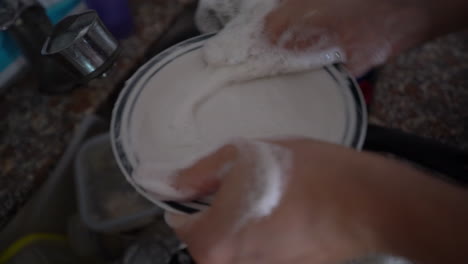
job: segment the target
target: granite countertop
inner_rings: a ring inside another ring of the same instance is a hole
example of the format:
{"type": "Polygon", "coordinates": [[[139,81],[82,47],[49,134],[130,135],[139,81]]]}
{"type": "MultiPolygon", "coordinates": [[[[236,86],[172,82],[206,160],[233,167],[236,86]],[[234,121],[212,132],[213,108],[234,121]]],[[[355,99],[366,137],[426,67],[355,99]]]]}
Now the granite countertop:
{"type": "MultiPolygon", "coordinates": [[[[128,39],[122,41],[123,51],[112,74],[105,79],[92,81],[88,86],[63,96],[45,96],[38,93],[32,80],[22,80],[0,97],[0,111],[3,117],[0,121],[0,229],[5,225],[17,209],[22,205],[53,169],[69,141],[75,128],[86,114],[93,113],[142,61],[145,51],[161,34],[191,0],[132,0],[133,10],[136,20],[136,34],[128,39]]],[[[438,39],[402,55],[387,64],[378,71],[373,98],[370,108],[370,122],[399,129],[426,137],[433,138],[468,150],[468,31],[438,39]]]]}
{"type": "Polygon", "coordinates": [[[468,151],[468,30],[440,38],[403,54],[383,67],[378,73],[373,100],[370,106],[370,122],[395,128],[421,136],[434,139],[468,151]]]}
{"type": "Polygon", "coordinates": [[[12,86],[0,96],[0,112],[2,117],[0,121],[0,230],[8,222],[11,217],[40,185],[45,180],[56,164],[72,136],[75,129],[87,114],[95,112],[98,107],[105,102],[109,95],[116,89],[120,88],[122,84],[129,76],[142,62],[146,51],[163,33],[172,24],[174,20],[192,0],[130,0],[131,6],[135,21],[135,33],[130,37],[121,41],[122,51],[113,69],[107,78],[94,80],[87,85],[67,94],[58,96],[49,96],[40,94],[36,88],[35,80],[29,75],[12,86]]]}

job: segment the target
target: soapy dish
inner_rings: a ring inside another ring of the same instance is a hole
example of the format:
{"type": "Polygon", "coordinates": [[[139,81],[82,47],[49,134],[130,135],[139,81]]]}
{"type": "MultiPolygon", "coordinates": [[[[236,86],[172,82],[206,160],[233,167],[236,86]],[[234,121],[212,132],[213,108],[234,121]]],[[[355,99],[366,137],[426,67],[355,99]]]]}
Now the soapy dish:
{"type": "MultiPolygon", "coordinates": [[[[166,201],[161,201],[157,199],[135,181],[133,173],[139,160],[131,144],[130,136],[133,131],[130,127],[134,118],[133,114],[141,98],[147,96],[144,89],[157,89],[147,83],[151,81],[158,83],[154,80],[179,60],[200,50],[205,40],[211,37],[211,34],[206,34],[182,42],[157,55],[139,69],[127,82],[114,107],[111,124],[111,141],[115,157],[119,166],[126,178],[138,192],[160,207],[173,212],[194,213],[210,205],[203,201],[180,202],[166,201]]],[[[340,122],[339,138],[332,140],[312,135],[314,138],[331,141],[335,143],[358,149],[362,147],[365,138],[367,123],[367,114],[364,101],[360,90],[353,77],[351,77],[341,65],[330,65],[318,70],[320,78],[325,78],[328,83],[332,84],[333,93],[336,109],[325,103],[321,113],[310,113],[311,118],[310,122],[314,122],[314,118],[319,114],[327,116],[333,119],[336,115],[338,111],[341,118],[335,122],[340,122]]],[[[323,90],[316,95],[310,97],[311,104],[320,100],[323,90]]],[[[181,71],[180,78],[187,78],[181,71]]],[[[184,81],[190,84],[190,79],[184,81]]],[[[315,119],[316,123],[320,121],[315,119]]]]}

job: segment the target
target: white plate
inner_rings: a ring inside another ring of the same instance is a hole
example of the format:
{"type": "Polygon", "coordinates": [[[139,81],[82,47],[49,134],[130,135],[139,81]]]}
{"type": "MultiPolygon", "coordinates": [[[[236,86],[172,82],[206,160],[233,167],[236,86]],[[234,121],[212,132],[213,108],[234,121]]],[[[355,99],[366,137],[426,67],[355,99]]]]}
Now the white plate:
{"type": "MultiPolygon", "coordinates": [[[[127,82],[114,107],[111,124],[111,141],[115,157],[126,178],[136,189],[141,194],[159,206],[170,211],[193,213],[208,205],[201,201],[196,201],[185,203],[166,201],[160,201],[151,196],[144,188],[136,183],[132,176],[133,169],[138,161],[134,152],[131,147],[131,138],[123,138],[122,135],[130,135],[129,130],[134,108],[138,105],[138,101],[144,96],[146,88],[153,86],[147,84],[161,77],[159,73],[166,67],[178,59],[197,51],[203,46],[204,41],[213,35],[207,34],[190,39],[178,44],[154,57],[137,71],[127,82]]],[[[329,141],[358,149],[362,147],[365,138],[367,123],[367,114],[362,94],[355,81],[340,65],[331,65],[319,70],[321,78],[328,78],[327,82],[335,84],[333,94],[336,98],[335,102],[340,102],[339,109],[333,109],[333,104],[328,105],[323,109],[318,109],[318,113],[333,112],[341,112],[343,117],[340,125],[342,132],[339,139],[331,140],[319,135],[312,135],[316,138],[329,141]]],[[[315,97],[310,99],[312,105],[314,100],[320,100],[320,93],[315,97]]],[[[318,114],[314,112],[309,122],[314,122],[313,116],[318,114]]],[[[183,73],[180,78],[184,78],[183,73]]]]}

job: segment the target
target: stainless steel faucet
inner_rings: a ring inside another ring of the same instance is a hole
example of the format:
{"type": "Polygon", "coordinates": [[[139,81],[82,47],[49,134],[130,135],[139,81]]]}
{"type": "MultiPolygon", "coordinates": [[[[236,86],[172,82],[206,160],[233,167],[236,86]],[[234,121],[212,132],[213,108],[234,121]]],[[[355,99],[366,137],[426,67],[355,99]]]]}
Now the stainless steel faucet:
{"type": "Polygon", "coordinates": [[[0,30],[7,30],[16,41],[30,64],[39,81],[39,90],[48,93],[61,93],[69,91],[75,87],[84,84],[92,79],[103,75],[114,62],[119,53],[119,46],[118,42],[107,29],[94,11],[89,11],[67,17],[54,26],[53,26],[41,4],[35,0],[0,0],[0,30]]]}
{"type": "Polygon", "coordinates": [[[102,75],[107,71],[114,62],[119,53],[119,43],[106,28],[95,11],[88,11],[83,13],[67,17],[54,27],[52,34],[48,37],[42,48],[42,54],[48,56],[52,56],[58,61],[67,66],[71,73],[84,82],[102,75]]]}

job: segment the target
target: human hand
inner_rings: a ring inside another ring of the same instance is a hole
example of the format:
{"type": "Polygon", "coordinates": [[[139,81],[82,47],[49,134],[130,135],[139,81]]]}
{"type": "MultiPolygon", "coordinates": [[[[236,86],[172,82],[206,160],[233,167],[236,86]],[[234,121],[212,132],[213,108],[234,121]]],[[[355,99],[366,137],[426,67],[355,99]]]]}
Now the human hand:
{"type": "Polygon", "coordinates": [[[288,49],[319,51],[334,46],[340,46],[343,50],[346,63],[351,72],[357,76],[364,74],[373,67],[382,64],[392,57],[404,50],[427,40],[430,24],[426,7],[427,3],[417,0],[406,1],[372,0],[353,0],[349,1],[331,0],[283,0],[278,7],[266,17],[265,28],[268,37],[274,44],[282,46],[288,49]]]}
{"type": "MultiPolygon", "coordinates": [[[[440,263],[441,259],[448,261],[446,251],[442,250],[448,242],[444,238],[445,230],[438,221],[445,221],[439,210],[447,212],[448,222],[458,218],[466,220],[466,216],[453,218],[447,211],[451,208],[458,212],[456,195],[460,194],[458,190],[406,166],[371,154],[361,153],[342,147],[310,140],[284,140],[260,144],[277,146],[291,155],[290,164],[284,166],[283,185],[278,203],[270,212],[259,217],[249,217],[253,201],[261,200],[257,193],[266,193],[257,185],[263,183],[255,176],[259,169],[255,146],[250,143],[241,147],[228,145],[202,160],[192,167],[181,172],[176,185],[178,189],[199,189],[199,197],[215,193],[213,205],[204,212],[189,216],[169,214],[168,221],[183,241],[187,243],[189,250],[199,264],[256,263],[338,263],[372,254],[382,253],[412,257],[417,260],[431,260],[423,263],[440,263]],[[427,242],[427,234],[435,236],[439,241],[427,242]],[[252,197],[252,185],[256,190],[252,197]]],[[[458,225],[450,222],[449,228],[464,225],[463,220],[458,225]]],[[[463,199],[466,203],[466,192],[463,199]]],[[[454,258],[460,258],[453,253],[454,258]]]]}

